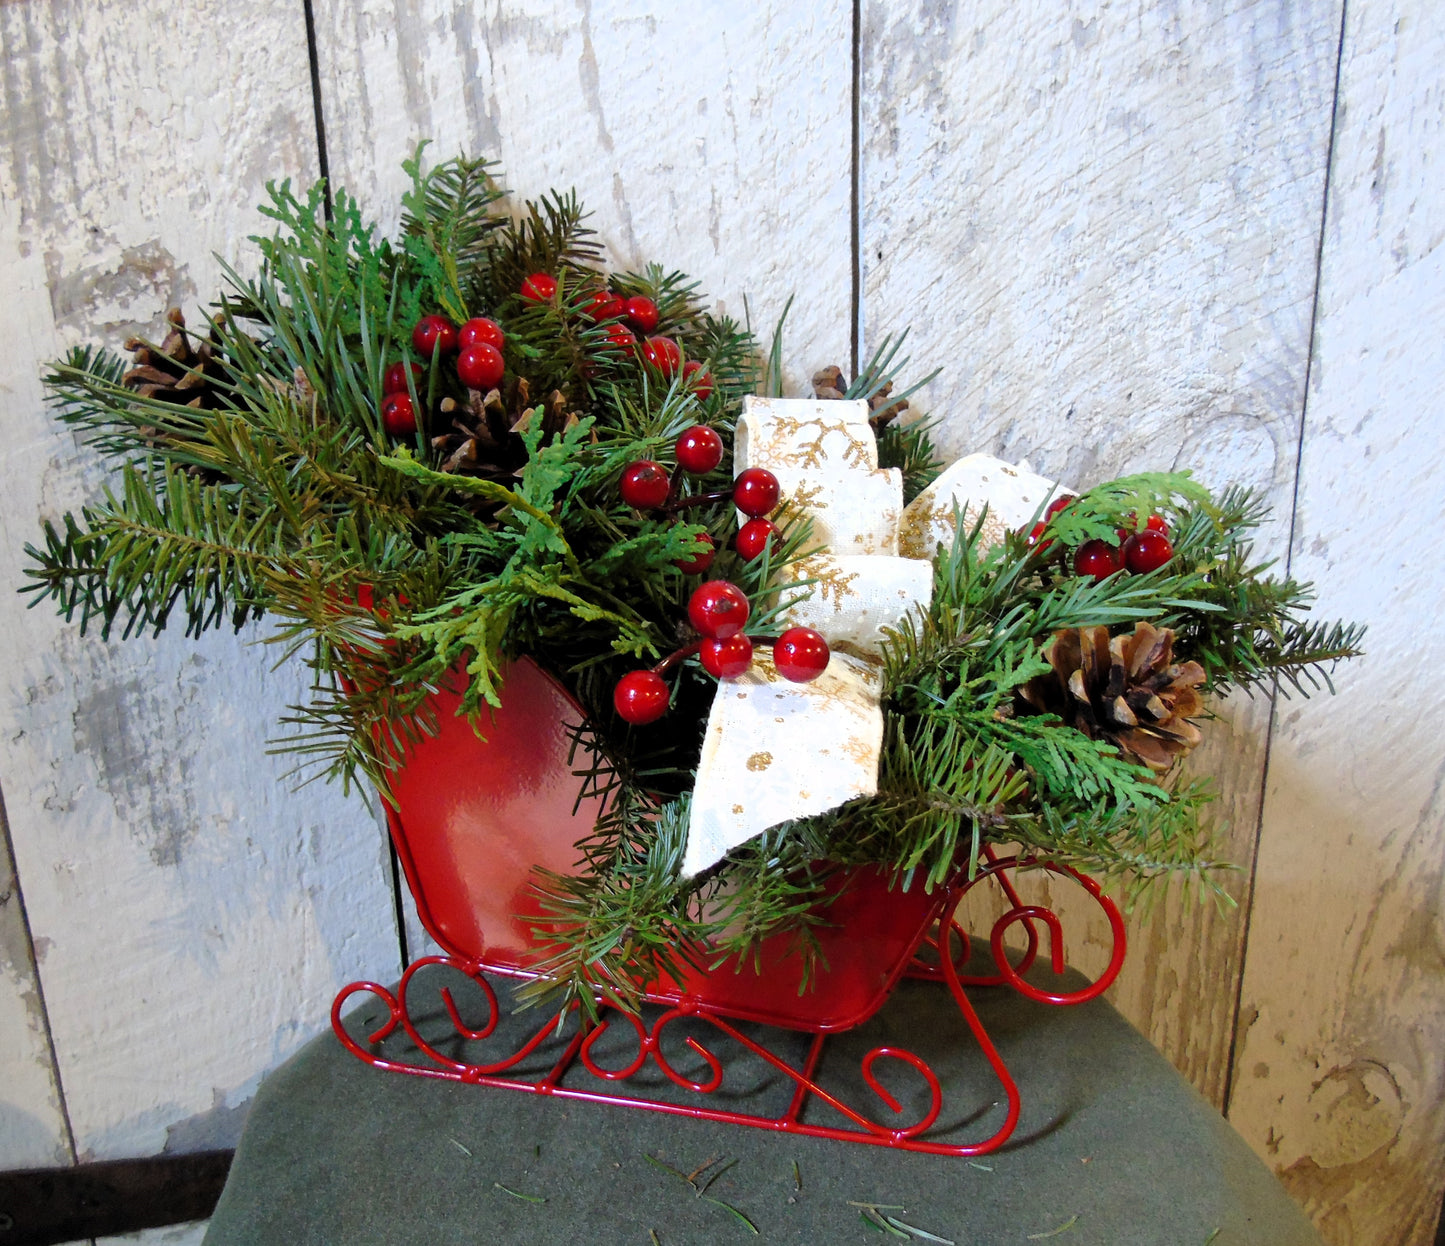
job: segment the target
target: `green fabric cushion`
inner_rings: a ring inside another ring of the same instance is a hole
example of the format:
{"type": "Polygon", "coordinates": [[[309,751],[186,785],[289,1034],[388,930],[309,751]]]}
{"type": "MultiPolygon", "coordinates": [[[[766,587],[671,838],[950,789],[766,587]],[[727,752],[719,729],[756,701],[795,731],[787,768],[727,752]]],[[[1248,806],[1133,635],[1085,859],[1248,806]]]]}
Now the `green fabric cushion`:
{"type": "MultiPolygon", "coordinates": [[[[328,1031],[273,1073],[261,1087],[205,1241],[210,1246],[253,1244],[650,1243],[649,1229],[663,1245],[753,1240],[741,1221],[644,1157],[650,1156],[686,1173],[709,1159],[736,1161],[706,1192],[746,1213],[769,1243],[876,1242],[894,1240],[863,1223],[850,1201],[902,1205],[893,1216],[960,1244],[1024,1243],[1069,1224],[1048,1243],[1108,1246],[1318,1246],[1321,1239],[1248,1147],[1147,1042],[1102,1001],[1062,1008],[1031,1002],[1008,990],[987,987],[970,996],[1022,1089],[1023,1111],[1016,1133],[1000,1152],[971,1161],[795,1136],[620,1107],[400,1075],[373,1069],[348,1054],[328,1031]],[[526,1202],[498,1186],[547,1201],[526,1202]]],[[[862,1054],[883,1042],[906,1046],[929,1060],[947,1089],[940,1125],[956,1126],[948,1141],[987,1138],[1003,1120],[1002,1094],[947,993],[935,984],[907,981],[867,1026],[829,1040],[821,1078],[859,1108],[875,1101],[857,1073],[862,1054]]],[[[721,1105],[775,1111],[791,1097],[791,1085],[752,1057],[728,1068],[721,1105]]],[[[915,1110],[925,1099],[920,1078],[893,1062],[879,1061],[880,1079],[915,1110]]],[[[637,1046],[629,1026],[615,1026],[597,1046],[600,1064],[625,1065],[637,1046]]],[[[503,1017],[495,1043],[536,1029],[539,1014],[503,1017]]],[[[703,1072],[676,1034],[666,1048],[689,1077],[703,1072]]],[[[477,999],[459,991],[459,1006],[472,1024],[481,1015],[477,999]]],[[[579,1069],[563,1084],[607,1088],[579,1069]]],[[[692,1031],[720,1053],[729,1044],[701,1027],[692,1031]]],[[[654,1074],[648,1088],[688,1099],[654,1074]]],[[[370,1000],[360,1013],[374,1026],[383,1014],[370,1000]]],[[[806,1120],[837,1120],[828,1108],[814,1108],[806,1120]]],[[[790,1035],[784,1040],[796,1058],[805,1041],[790,1035]]],[[[436,995],[417,981],[416,1000],[436,995]]]]}

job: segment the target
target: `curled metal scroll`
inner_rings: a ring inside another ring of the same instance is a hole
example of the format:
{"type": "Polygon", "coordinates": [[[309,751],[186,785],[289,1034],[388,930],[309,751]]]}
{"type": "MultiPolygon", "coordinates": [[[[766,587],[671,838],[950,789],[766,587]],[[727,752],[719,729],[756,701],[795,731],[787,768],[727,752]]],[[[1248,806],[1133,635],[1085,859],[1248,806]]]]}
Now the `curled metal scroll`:
{"type": "Polygon", "coordinates": [[[961,879],[941,897],[936,931],[908,953],[914,976],[936,980],[947,989],[1003,1091],[1004,1120],[988,1138],[962,1144],[928,1137],[948,1099],[945,1086],[925,1059],[892,1044],[872,1048],[861,1058],[860,1077],[887,1113],[882,1120],[823,1086],[818,1076],[825,1036],[815,1033],[801,1066],[794,1064],[738,1028],[727,1014],[696,998],[666,1007],[650,1024],[641,1017],[600,1003],[598,1019],[586,1023],[575,1004],[559,1014],[542,1015],[535,1030],[501,1044],[498,996],[490,980],[527,976],[455,957],[427,956],[409,966],[395,992],[372,981],[351,983],[338,994],[332,1008],[332,1028],[352,1055],[377,1068],[467,1083],[635,1107],[786,1132],[944,1155],[971,1156],[997,1150],[1013,1132],[1020,1114],[1020,1093],[964,989],[1003,984],[1041,1003],[1074,1004],[1098,997],[1118,975],[1126,947],[1122,915],[1092,879],[1057,864],[994,855],[991,850],[973,879],[961,879]],[[1055,973],[1064,968],[1062,927],[1052,910],[1022,901],[1010,873],[1021,866],[1048,871],[1079,884],[1105,912],[1114,941],[1108,967],[1099,980],[1078,991],[1049,992],[1024,979],[1045,947],[1055,973]],[[791,1102],[782,1115],[766,1116],[717,1107],[715,1096],[726,1080],[729,1065],[702,1040],[688,1032],[682,1045],[705,1065],[706,1076],[693,1079],[678,1069],[662,1047],[667,1029],[683,1019],[711,1028],[771,1067],[794,1086],[791,1102]],[[423,1033],[420,1018],[433,1027],[439,1020],[436,1009],[416,1015],[410,1005],[419,972],[435,966],[460,975],[480,990],[487,1014],[480,1025],[464,1021],[450,986],[437,988],[451,1034],[438,1039],[423,1033]],[[966,975],[970,940],[958,917],[958,906],[972,889],[988,880],[999,885],[1010,906],[988,933],[994,972],[966,975]],[[620,1085],[639,1075],[650,1062],[687,1097],[683,1103],[562,1082],[574,1064],[606,1085],[620,1085]],[[877,1077],[879,1061],[894,1061],[923,1079],[928,1101],[916,1120],[902,1123],[903,1104],[877,1077]],[[368,1033],[354,1034],[342,1015],[343,1005],[360,993],[373,995],[386,1009],[382,1023],[368,1033]],[[631,1028],[637,1050],[620,1068],[603,1065],[597,1044],[617,1023],[631,1028]],[[545,1075],[519,1073],[516,1067],[551,1040],[561,1046],[545,1075]],[[476,1061],[447,1056],[440,1045],[457,1040],[472,1047],[504,1046],[476,1061]],[[822,1125],[802,1117],[814,1100],[840,1115],[845,1125],[822,1125]],[[1023,928],[1026,946],[1014,962],[1009,959],[1004,939],[1015,925],[1023,928]],[[414,1049],[403,1058],[381,1048],[400,1028],[414,1049]],[[931,961],[916,959],[923,945],[933,948],[931,961]]]}

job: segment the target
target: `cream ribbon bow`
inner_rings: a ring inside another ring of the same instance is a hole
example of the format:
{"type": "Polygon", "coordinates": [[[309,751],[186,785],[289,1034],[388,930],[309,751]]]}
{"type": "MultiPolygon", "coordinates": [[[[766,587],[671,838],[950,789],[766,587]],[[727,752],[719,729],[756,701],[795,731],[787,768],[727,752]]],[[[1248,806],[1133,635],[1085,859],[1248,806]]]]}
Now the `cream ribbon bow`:
{"type": "Polygon", "coordinates": [[[813,521],[807,555],[789,568],[777,587],[786,594],[789,582],[813,581],[810,594],[787,611],[786,625],[810,627],[824,635],[834,653],[826,671],[812,683],[792,684],[777,674],[769,651],[760,647],[747,674],[719,684],[709,716],[693,796],[682,874],[690,878],[773,825],[833,809],[851,799],[876,793],[883,730],[881,652],[884,630],[931,602],[934,551],[953,536],[954,503],[974,523],[985,502],[989,508],[987,539],[1028,521],[1057,486],[1027,471],[978,454],[958,461],[905,510],[899,470],[878,468],[877,446],[864,401],[790,400],[748,397],[734,444],[736,468],[765,467],[778,476],[782,498],[813,521]]]}

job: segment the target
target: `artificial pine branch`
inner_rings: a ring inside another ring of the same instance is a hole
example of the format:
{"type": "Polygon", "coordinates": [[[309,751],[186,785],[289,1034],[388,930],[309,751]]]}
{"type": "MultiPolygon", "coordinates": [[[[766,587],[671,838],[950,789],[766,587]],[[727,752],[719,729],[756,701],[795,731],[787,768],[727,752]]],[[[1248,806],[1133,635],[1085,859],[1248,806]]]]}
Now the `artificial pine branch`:
{"type": "MultiPolygon", "coordinates": [[[[124,362],[99,350],[76,349],[46,378],[57,415],[117,464],[118,481],[102,501],[45,528],[25,590],[105,634],[160,629],[182,617],[189,633],[266,617],[279,657],[305,660],[313,682],[308,702],[290,708],[277,749],[343,784],[363,776],[383,788],[414,746],[439,727],[430,693],[466,680],[461,712],[475,716],[496,700],[506,661],[527,654],[565,682],[587,717],[576,725],[582,794],[605,801],[571,876],[539,876],[541,978],[531,991],[635,1006],[646,983],[727,961],[757,964],[765,941],[788,935],[808,974],[820,968],[817,933],[845,865],[880,865],[898,885],[942,886],[977,869],[987,844],[1017,843],[1032,855],[1136,880],[1166,874],[1211,880],[1204,790],[1152,772],[1052,714],[1031,713],[1022,696],[1055,632],[1085,627],[1129,631],[1139,619],[1171,632],[1177,661],[1199,661],[1213,689],[1272,682],[1309,692],[1332,662],[1359,651],[1360,629],[1308,620],[1309,589],[1254,563],[1247,541],[1263,510],[1246,490],[1212,496],[1184,473],[1143,473],[1097,486],[1048,519],[1047,539],[983,546],[983,517],[937,555],[932,603],[900,626],[884,645],[885,733],[878,793],[825,815],[774,827],[695,880],[678,879],[688,802],[715,684],[692,655],[672,670],[672,724],[629,728],[611,709],[618,676],[689,641],[679,610],[692,584],[678,568],[705,531],[719,548],[710,574],[735,581],[755,603],[747,634],[775,631],[793,593],[775,587],[811,536],[806,520],[782,513],[782,535],[751,563],[727,547],[736,520],[725,498],[688,509],[677,523],[631,509],[618,497],[618,474],[639,457],[671,467],[678,433],[706,421],[730,444],[744,393],[782,393],[782,320],[763,359],[748,327],[709,313],[688,277],[657,265],[609,276],[576,194],[551,194],[509,213],[489,163],[461,156],[424,171],[420,148],[409,162],[402,238],[387,241],[340,189],[328,220],[322,190],[272,186],[263,213],[275,226],[254,278],[230,270],[202,340],[173,317],[166,376],[141,371],[128,389],[124,362]],[[504,379],[494,394],[468,393],[450,360],[418,356],[411,333],[420,315],[495,316],[505,324],[504,379]],[[1139,531],[1155,513],[1169,522],[1174,558],[1148,575],[1077,577],[1066,557],[1082,543],[1139,531]],[[602,292],[655,302],[659,326],[708,377],[665,376],[625,346],[602,292]],[[402,362],[416,431],[393,436],[383,415],[385,374],[402,362]],[[196,390],[192,353],[206,356],[205,410],[173,400],[196,390]],[[551,298],[523,297],[522,281],[537,272],[558,281],[551,298]]],[[[898,467],[912,499],[939,471],[927,421],[893,419],[922,383],[898,390],[903,336],[885,339],[850,386],[830,369],[826,395],[869,400],[883,465],[898,467]]],[[[730,453],[691,489],[724,494],[734,468],[730,453]]]]}
{"type": "Polygon", "coordinates": [[[422,143],[402,167],[412,179],[412,188],[403,195],[402,225],[408,258],[426,275],[430,294],[437,305],[459,324],[469,318],[467,293],[463,289],[464,274],[482,259],[491,233],[504,226],[504,218],[490,214],[490,207],[504,196],[489,173],[493,162],[457,156],[422,173],[422,158],[426,143],[422,143]]]}

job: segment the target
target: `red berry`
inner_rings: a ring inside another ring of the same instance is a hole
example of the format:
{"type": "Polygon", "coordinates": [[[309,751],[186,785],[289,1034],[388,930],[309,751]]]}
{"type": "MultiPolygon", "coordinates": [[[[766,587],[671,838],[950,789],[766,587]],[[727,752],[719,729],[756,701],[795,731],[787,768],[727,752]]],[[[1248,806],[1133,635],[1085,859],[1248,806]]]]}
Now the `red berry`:
{"type": "Polygon", "coordinates": [[[830,658],[830,649],[825,639],[817,631],[802,627],[793,627],[784,632],[774,644],[774,661],[778,673],[791,682],[800,683],[816,679],[826,668],[830,658]]]}
{"type": "Polygon", "coordinates": [[[620,319],[625,315],[625,303],[620,297],[609,290],[596,291],[582,313],[595,322],[620,319]]]}
{"type": "Polygon", "coordinates": [[[375,596],[373,586],[368,583],[362,583],[357,586],[356,601],[361,608],[369,611],[374,608],[375,596]]]}
{"type": "Polygon", "coordinates": [[[626,504],[640,510],[646,510],[658,508],[666,501],[671,485],[668,471],[662,464],[648,460],[639,460],[630,464],[624,469],[619,486],[621,497],[626,504]]]}
{"type": "MultiPolygon", "coordinates": [[[[1161,533],[1168,537],[1169,531],[1168,522],[1161,516],[1157,514],[1151,514],[1145,526],[1145,530],[1161,533]]],[[[1139,530],[1136,513],[1131,512],[1123,528],[1118,529],[1118,533],[1121,543],[1125,541],[1139,530]]]]}
{"type": "Polygon", "coordinates": [[[622,324],[612,324],[607,331],[607,337],[611,347],[618,349],[629,349],[635,347],[637,343],[637,337],[622,324]]]}
{"type": "Polygon", "coordinates": [[[650,669],[627,673],[615,685],[613,700],[616,711],[625,721],[634,725],[644,725],[655,721],[666,713],[669,703],[669,689],[661,677],[650,669]]]}
{"type": "Polygon", "coordinates": [[[701,585],[693,592],[688,605],[689,618],[693,626],[707,638],[726,639],[739,633],[746,624],[750,613],[750,606],[747,598],[739,588],[725,580],[712,580],[701,585]]]}
{"type": "Polygon", "coordinates": [[[716,468],[721,461],[724,449],[722,440],[718,433],[710,427],[699,425],[687,429],[677,440],[675,450],[677,461],[684,470],[693,475],[704,475],[716,468]]]}
{"type": "Polygon", "coordinates": [[[642,353],[645,360],[659,371],[664,377],[671,378],[677,374],[682,362],[681,352],[676,342],[666,337],[649,337],[643,342],[642,353]]]}
{"type": "Polygon", "coordinates": [[[710,638],[703,641],[699,654],[701,663],[706,670],[715,677],[721,679],[735,678],[746,672],[751,664],[753,653],[753,644],[750,638],[739,633],[725,639],[710,638]]]}
{"type": "Polygon", "coordinates": [[[1097,581],[1101,581],[1124,568],[1123,552],[1117,547],[1097,539],[1086,542],[1077,549],[1074,559],[1075,573],[1081,576],[1090,576],[1097,581]]]}
{"type": "Polygon", "coordinates": [[[421,364],[398,362],[387,368],[383,377],[383,394],[404,393],[408,391],[407,372],[409,368],[415,384],[419,387],[425,374],[421,364]]]}
{"type": "Polygon", "coordinates": [[[698,552],[691,559],[675,561],[674,565],[685,574],[700,574],[706,571],[715,558],[715,544],[707,533],[698,534],[695,547],[698,552]]]}
{"type": "Polygon", "coordinates": [[[1063,510],[1075,500],[1074,495],[1062,494],[1053,499],[1045,509],[1044,522],[1063,510]]]}
{"type": "Polygon", "coordinates": [[[684,378],[691,386],[696,397],[700,401],[705,401],[712,395],[714,386],[710,373],[702,370],[703,366],[699,361],[690,360],[683,365],[682,372],[684,378]]]}
{"type": "Polygon", "coordinates": [[[505,344],[505,334],[497,322],[489,318],[480,317],[468,320],[461,327],[458,333],[459,347],[463,350],[469,347],[481,344],[488,344],[500,351],[505,344]]]}
{"type": "Polygon", "coordinates": [[[777,530],[774,524],[763,518],[753,518],[741,526],[735,538],[735,548],[744,561],[751,561],[761,555],[777,530]]]}
{"type": "Polygon", "coordinates": [[[439,348],[442,354],[454,353],[458,348],[458,336],[456,327],[445,317],[440,315],[430,315],[421,318],[414,328],[412,336],[413,346],[417,353],[427,360],[431,359],[435,350],[439,348]]]}
{"type": "Polygon", "coordinates": [[[1042,539],[1048,527],[1047,521],[1042,521],[1034,524],[1026,536],[1027,545],[1041,553],[1054,543],[1051,539],[1042,539]]]}
{"type": "Polygon", "coordinates": [[[551,275],[544,273],[535,273],[530,275],[523,281],[520,291],[521,296],[529,302],[543,303],[552,299],[557,289],[557,279],[551,275]]]}
{"type": "Polygon", "coordinates": [[[777,507],[780,495],[780,485],[775,475],[766,469],[758,468],[748,468],[735,479],[733,495],[734,505],[745,514],[755,518],[765,516],[777,507]]]}
{"type": "Polygon", "coordinates": [[[484,392],[493,389],[501,382],[505,369],[503,356],[496,346],[483,342],[463,349],[457,359],[457,374],[467,389],[484,392]]]}
{"type": "Polygon", "coordinates": [[[1129,537],[1123,548],[1124,560],[1129,570],[1137,574],[1145,574],[1164,566],[1173,556],[1172,544],[1166,535],[1158,530],[1147,529],[1129,537]]]}
{"type": "Polygon", "coordinates": [[[659,322],[659,312],[654,302],[644,296],[633,296],[625,301],[623,314],[631,325],[641,334],[651,334],[659,322]]]}
{"type": "Polygon", "coordinates": [[[385,431],[394,436],[402,436],[414,433],[416,429],[416,416],[415,407],[409,393],[393,393],[386,397],[382,406],[382,418],[385,431]]]}

